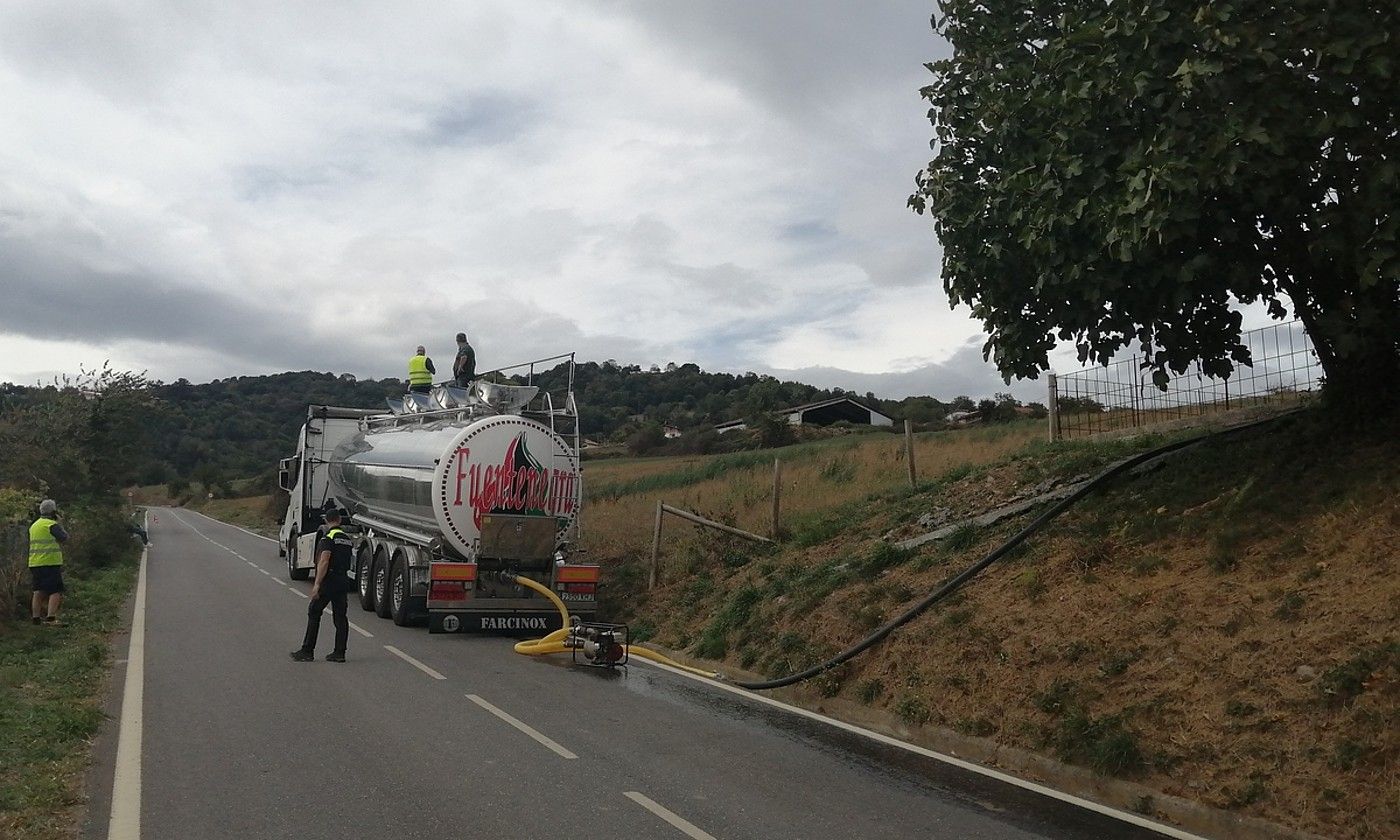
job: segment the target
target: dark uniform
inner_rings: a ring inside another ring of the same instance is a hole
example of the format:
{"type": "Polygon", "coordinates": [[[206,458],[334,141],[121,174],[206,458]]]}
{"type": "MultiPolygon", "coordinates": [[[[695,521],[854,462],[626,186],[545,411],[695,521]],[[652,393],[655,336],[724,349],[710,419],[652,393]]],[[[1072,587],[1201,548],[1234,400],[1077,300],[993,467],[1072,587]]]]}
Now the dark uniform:
{"type": "Polygon", "coordinates": [[[353,557],[353,541],[347,533],[336,526],[330,529],[317,541],[315,556],[319,559],[323,552],[330,551],[331,555],[330,565],[325,577],[321,583],[318,597],[311,600],[308,609],[308,623],[301,650],[307,654],[313,654],[317,642],[321,616],[327,604],[331,605],[335,630],[335,642],[332,654],[343,656],[346,650],[349,628],[347,613],[347,596],[354,584],[353,579],[349,576],[353,557]]]}

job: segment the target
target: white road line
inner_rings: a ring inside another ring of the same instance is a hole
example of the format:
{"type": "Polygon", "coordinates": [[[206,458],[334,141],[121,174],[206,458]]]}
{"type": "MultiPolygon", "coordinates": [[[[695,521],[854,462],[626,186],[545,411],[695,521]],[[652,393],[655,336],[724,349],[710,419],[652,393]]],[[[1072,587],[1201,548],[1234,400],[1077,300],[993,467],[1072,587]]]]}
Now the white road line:
{"type": "Polygon", "coordinates": [[[299,590],[293,588],[289,588],[289,591],[296,596],[301,597],[305,599],[309,599],[309,596],[299,590]]]}
{"type": "Polygon", "coordinates": [[[278,542],[277,540],[252,531],[246,528],[222,521],[196,510],[190,510],[189,512],[194,513],[213,522],[242,531],[251,536],[274,543],[278,542]]]}
{"type": "Polygon", "coordinates": [[[266,570],[259,567],[258,570],[259,571],[265,575],[271,577],[271,573],[266,570]]]}
{"type": "Polygon", "coordinates": [[[434,679],[441,680],[447,680],[444,675],[395,647],[388,645],[383,645],[385,649],[407,662],[434,679]]]}
{"type": "Polygon", "coordinates": [[[373,634],[353,622],[349,622],[349,626],[358,633],[367,638],[372,638],[373,634]]]}
{"type": "Polygon", "coordinates": [[[277,584],[285,587],[289,585],[280,579],[276,578],[272,578],[272,581],[277,584]]]}
{"type": "Polygon", "coordinates": [[[624,796],[640,805],[694,840],[716,840],[713,836],[697,827],[688,821],[641,793],[634,791],[624,792],[624,796]]]}
{"type": "Polygon", "coordinates": [[[1042,785],[866,729],[730,685],[638,657],[636,661],[754,701],[855,734],[1021,788],[1091,811],[1180,840],[1209,840],[1204,837],[1042,785]]]}
{"type": "Polygon", "coordinates": [[[112,801],[107,840],[139,840],[141,827],[141,765],[143,714],[145,613],[147,585],[147,551],[143,551],[137,580],[133,620],[130,634],[112,792],[112,801]]]}
{"type": "Polygon", "coordinates": [[[578,756],[551,739],[477,695],[468,693],[467,698],[513,727],[540,743],[565,759],[577,759],[578,756]]]}

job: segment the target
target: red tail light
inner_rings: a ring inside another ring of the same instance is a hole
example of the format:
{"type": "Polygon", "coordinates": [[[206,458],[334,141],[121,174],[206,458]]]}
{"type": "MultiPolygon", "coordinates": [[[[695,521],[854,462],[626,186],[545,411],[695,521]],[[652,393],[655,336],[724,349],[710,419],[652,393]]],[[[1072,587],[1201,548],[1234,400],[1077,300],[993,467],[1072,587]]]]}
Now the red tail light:
{"type": "Polygon", "coordinates": [[[579,594],[592,594],[596,593],[596,583],[566,583],[563,588],[565,592],[579,594]]]}
{"type": "Polygon", "coordinates": [[[431,586],[428,598],[434,601],[451,601],[466,600],[467,596],[466,588],[463,583],[455,581],[448,582],[434,581],[431,586]]]}

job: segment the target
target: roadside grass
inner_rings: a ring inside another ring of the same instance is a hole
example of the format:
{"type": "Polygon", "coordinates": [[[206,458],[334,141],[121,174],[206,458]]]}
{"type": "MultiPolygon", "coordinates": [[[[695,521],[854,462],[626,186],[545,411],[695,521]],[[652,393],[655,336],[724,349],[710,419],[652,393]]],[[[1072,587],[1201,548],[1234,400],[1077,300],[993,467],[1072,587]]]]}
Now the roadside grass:
{"type": "Polygon", "coordinates": [[[134,583],[138,564],[134,558],[125,558],[106,568],[65,570],[65,582],[69,589],[61,612],[66,627],[35,627],[27,621],[0,625],[0,837],[52,840],[73,837],[83,798],[83,776],[89,761],[89,746],[103,718],[101,706],[108,665],[108,637],[124,625],[122,606],[134,583]]]}
{"type": "Polygon", "coordinates": [[[271,496],[251,496],[249,497],[216,499],[193,503],[187,506],[226,523],[237,525],[270,537],[276,537],[278,529],[276,515],[270,511],[271,496]]]}

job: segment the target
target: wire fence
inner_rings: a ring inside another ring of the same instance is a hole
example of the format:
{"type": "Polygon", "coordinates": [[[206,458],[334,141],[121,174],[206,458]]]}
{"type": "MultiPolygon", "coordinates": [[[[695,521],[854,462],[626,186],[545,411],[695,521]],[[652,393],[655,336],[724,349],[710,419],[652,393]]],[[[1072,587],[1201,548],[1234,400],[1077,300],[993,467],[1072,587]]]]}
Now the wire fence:
{"type": "Polygon", "coordinates": [[[1164,392],[1152,384],[1151,371],[1141,369],[1141,358],[1136,356],[1103,366],[1050,376],[1050,438],[1065,439],[1185,420],[1231,411],[1293,406],[1311,399],[1319,389],[1322,370],[1301,322],[1297,320],[1243,332],[1241,342],[1251,351],[1252,367],[1237,366],[1233,376],[1226,380],[1193,373],[1172,378],[1164,392]]]}

